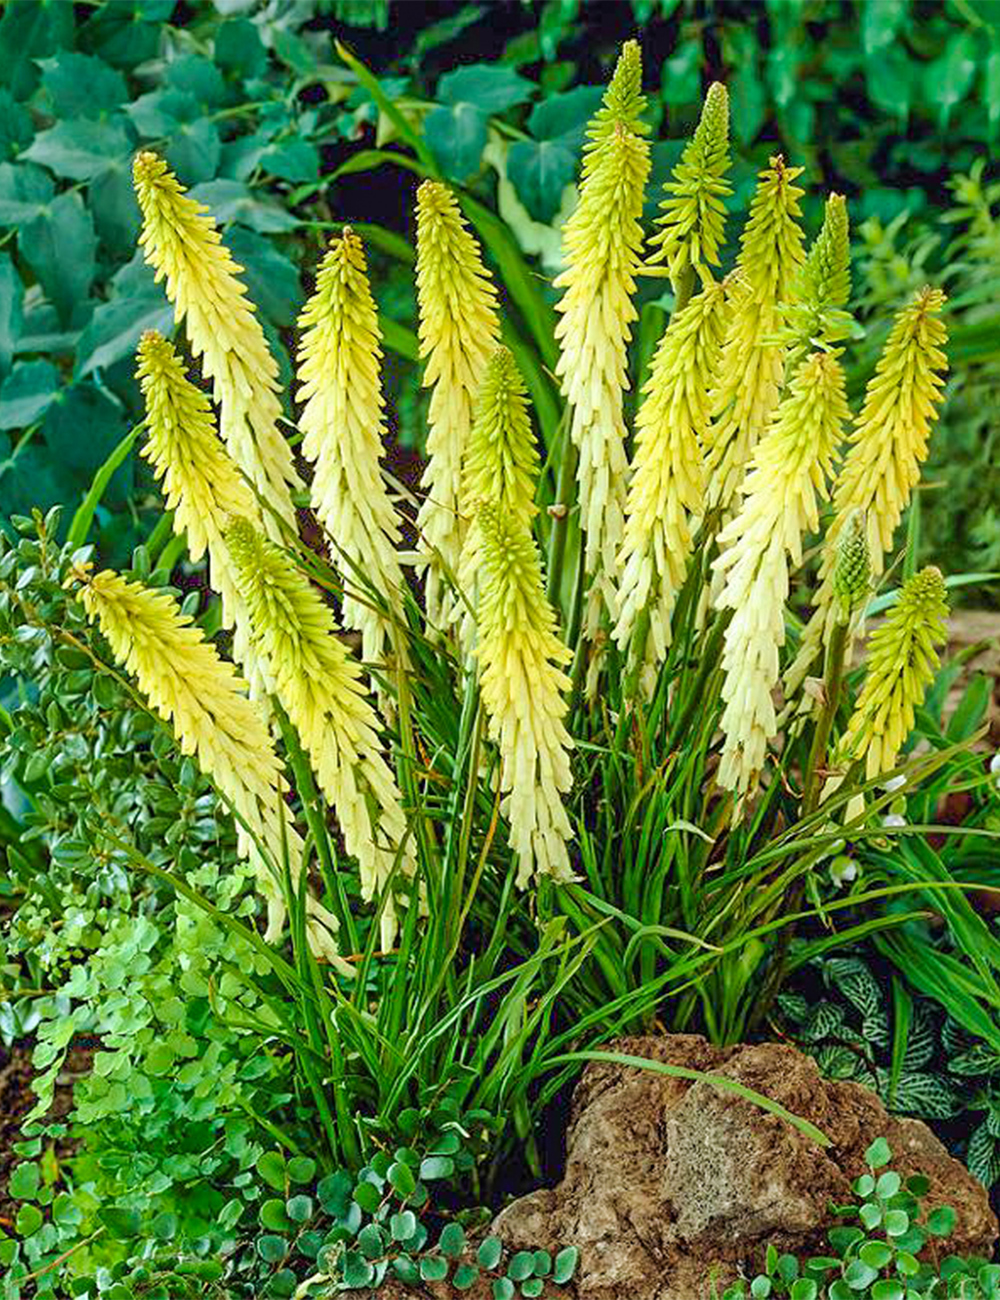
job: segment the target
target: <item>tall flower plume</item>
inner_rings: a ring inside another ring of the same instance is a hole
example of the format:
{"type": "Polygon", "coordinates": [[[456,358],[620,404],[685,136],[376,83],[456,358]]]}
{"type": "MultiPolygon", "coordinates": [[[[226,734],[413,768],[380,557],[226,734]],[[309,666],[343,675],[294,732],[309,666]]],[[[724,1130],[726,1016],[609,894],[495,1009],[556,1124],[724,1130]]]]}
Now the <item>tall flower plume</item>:
{"type": "MultiPolygon", "coordinates": [[[[474,418],[463,468],[461,512],[468,525],[463,544],[459,569],[459,587],[474,610],[477,600],[481,545],[478,513],[482,502],[490,502],[526,528],[538,510],[533,501],[540,457],[532,431],[526,389],[512,353],[502,344],[495,350],[488,363],[477,395],[474,418]]],[[[463,618],[465,645],[471,644],[471,620],[463,618]]]]}
{"type": "Polygon", "coordinates": [[[556,309],[562,314],[555,331],[562,347],[557,372],[571,409],[571,436],[579,454],[577,471],[586,574],[592,581],[586,616],[587,635],[594,636],[604,608],[613,609],[616,554],[623,535],[627,469],[622,401],[627,379],[627,349],[636,312],[632,302],[643,238],[640,220],[650,163],[647,125],[642,121],[641,60],[637,42],[626,42],[601,107],[588,129],[578,205],[563,229],[564,269],[553,284],[565,291],[556,309]]]}
{"type": "Polygon", "coordinates": [[[562,668],[572,656],[556,634],[554,614],[545,596],[540,557],[528,525],[491,503],[482,507],[479,518],[482,563],[478,609],[479,640],[477,646],[482,696],[492,736],[500,747],[503,810],[510,823],[510,842],[519,859],[518,884],[524,888],[533,877],[549,876],[560,882],[572,879],[567,847],[572,832],[562,799],[572,786],[569,753],[572,742],[564,724],[565,708],[564,694],[570,684],[562,668]]]}
{"type": "Polygon", "coordinates": [[[649,632],[646,647],[636,647],[645,660],[644,687],[648,694],[655,683],[655,669],[665,658],[671,639],[671,618],[692,549],[692,518],[702,511],[705,490],[701,446],[708,420],[708,393],[718,363],[726,321],[726,292],[723,284],[711,282],[671,320],[657,347],[636,422],[636,446],[627,501],[624,537],[619,557],[620,584],[617,596],[614,639],[625,648],[632,639],[643,610],[649,610],[649,632]]]}
{"type": "MultiPolygon", "coordinates": [[[[279,937],[285,917],[279,878],[286,850],[293,884],[299,880],[304,845],[291,824],[283,793],[286,778],[262,713],[244,694],[244,683],[167,591],[148,589],[108,570],[86,578],[80,595],[91,622],[97,620],[118,663],[134,677],[153,711],[171,725],[183,754],[191,755],[236,812],[240,851],[251,860],[268,904],[268,940],[279,937]]],[[[326,960],[337,961],[336,919],[311,896],[307,900],[309,946],[326,960]]]]}
{"type": "Polygon", "coordinates": [[[208,554],[210,583],[222,599],[222,626],[234,629],[233,658],[244,667],[255,699],[265,694],[264,678],[250,646],[248,612],[223,537],[230,515],[242,515],[260,524],[257,500],[217,436],[214,416],[207,396],[190,381],[174,346],[155,331],[147,331],[139,341],[137,374],[145,400],[148,440],[141,450],[161,484],[167,508],[173,512],[173,529],[178,535],[186,534],[188,551],[193,562],[208,554]]]}
{"type": "Polygon", "coordinates": [[[201,356],[204,374],[213,381],[213,392],[220,409],[220,431],[231,456],[266,503],[265,521],[269,531],[280,532],[270,516],[271,510],[294,531],[297,524],[290,491],[302,486],[294,468],[291,450],[276,424],[281,414],[276,365],[238,274],[242,269],[234,261],[206,207],[190,199],[162,159],[147,150],[137,155],[133,167],[134,185],[144,222],[139,242],[147,262],[155,269],[157,281],[163,280],[178,323],[183,319],[195,356],[201,356]]]}
{"type": "Polygon", "coordinates": [[[940,314],[946,300],[942,291],[926,286],[897,315],[865,394],[865,401],[851,438],[851,445],[839,475],[834,494],[834,519],[828,530],[814,612],[804,632],[799,652],[786,677],[786,694],[795,691],[816,662],[836,614],[833,581],[838,541],[852,514],[860,510],[866,519],[871,572],[876,579],[882,575],[897,527],[919,477],[921,464],[927,456],[929,435],[939,406],[948,361],[943,350],[948,335],[940,314]]]}
{"type": "Polygon", "coordinates": [[[904,583],[897,602],[868,642],[866,678],[845,734],[838,749],[838,763],[864,758],[867,780],[892,770],[897,764],[899,752],[914,725],[915,713],[939,666],[938,647],[946,641],[948,608],[945,581],[937,568],[929,565],[904,583]]]}
{"type": "Polygon", "coordinates": [[[392,613],[401,618],[403,579],[396,551],[400,535],[398,516],[383,481],[380,464],[385,425],[379,370],[381,351],[377,312],[369,287],[365,255],[360,239],[348,227],[332,241],[319,269],[315,293],[299,317],[299,400],[306,402],[298,423],[303,433],[302,451],[316,466],[311,491],[315,512],[333,541],[331,558],[342,571],[346,589],[343,605],[344,623],[362,632],[363,658],[384,665],[393,645],[392,613]],[[389,607],[388,615],[374,607],[371,598],[360,593],[359,570],[384,597],[389,607]]]}
{"type": "Polygon", "coordinates": [[[443,184],[429,180],[422,183],[417,194],[417,277],[420,353],[426,360],[423,384],[434,387],[429,406],[427,448],[428,463],[421,483],[427,493],[417,517],[428,558],[426,604],[429,625],[441,625],[448,609],[443,590],[445,568],[457,574],[464,531],[461,515],[461,469],[472,421],[474,400],[489,358],[499,337],[496,294],[475,240],[467,227],[452,192],[443,184]]]}
{"type": "Polygon", "coordinates": [[[787,167],[780,154],[761,172],[742,240],[735,276],[734,306],[721,359],[718,380],[711,402],[713,419],[706,440],[707,504],[730,508],[752,453],[779,400],[784,371],[783,347],[773,339],[783,324],[779,304],[790,300],[792,287],[804,256],[799,201],[804,191],[793,183],[803,169],[787,167]]]}
{"type": "Polygon", "coordinates": [[[665,261],[676,290],[687,269],[706,271],[706,267],[719,265],[719,249],[724,241],[726,212],[725,197],[733,192],[726,179],[730,164],[728,133],[729,127],[728,92],[720,82],[709,86],[698,125],[664,189],[665,196],[660,205],[661,214],[656,224],[663,228],[649,240],[655,251],[649,262],[665,261]]]}
{"type": "MultiPolygon", "coordinates": [[[[361,668],[338,638],[333,613],[283,550],[244,520],[234,520],[225,535],[247,599],[257,650],[265,660],[276,693],[310,758],[323,794],[336,813],[348,851],[359,863],[362,898],[369,901],[387,885],[399,858],[401,872],[412,876],[416,866],[412,846],[406,835],[406,821],[395,779],[383,756],[377,733],[378,720],[363,688],[361,668]]],[[[397,930],[397,915],[391,893],[386,899],[381,918],[382,949],[391,949],[397,930]]]]}
{"type": "Polygon", "coordinates": [[[742,795],[751,792],[764,763],[767,744],[778,728],[771,694],[779,679],[779,649],[783,645],[790,562],[801,565],[803,533],[818,529],[818,501],[827,497],[826,483],[848,411],[842,369],[833,351],[817,351],[798,367],[764,437],[759,442],[743,487],[743,504],[719,537],[720,554],[714,563],[723,584],[717,603],[734,611],[725,633],[723,654],[724,744],[719,772],[719,784],[742,795]]]}

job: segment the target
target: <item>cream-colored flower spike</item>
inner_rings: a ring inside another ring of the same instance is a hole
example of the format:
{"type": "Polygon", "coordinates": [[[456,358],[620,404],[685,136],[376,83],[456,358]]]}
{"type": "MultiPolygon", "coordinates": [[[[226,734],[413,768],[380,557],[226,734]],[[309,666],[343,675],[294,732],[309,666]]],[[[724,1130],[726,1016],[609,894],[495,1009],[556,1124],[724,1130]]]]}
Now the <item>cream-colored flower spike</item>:
{"type": "Polygon", "coordinates": [[[865,516],[872,576],[881,577],[898,525],[920,475],[920,466],[927,456],[929,436],[941,402],[947,358],[943,350],[948,334],[940,315],[946,298],[940,290],[926,286],[897,314],[872,378],[834,492],[835,517],[827,533],[814,612],[803,634],[800,649],[786,676],[786,695],[792,695],[815,665],[835,618],[833,578],[839,537],[855,510],[865,516]]]}
{"type": "Polygon", "coordinates": [[[405,644],[393,633],[393,615],[402,618],[403,577],[397,555],[400,536],[398,515],[386,489],[380,465],[385,425],[379,370],[381,351],[376,307],[371,294],[362,242],[347,226],[332,242],[321,263],[314,294],[300,316],[299,379],[298,400],[306,402],[299,420],[304,455],[316,464],[310,496],[317,516],[332,540],[331,556],[345,582],[343,621],[361,631],[363,659],[383,666],[393,653],[394,643],[405,644]],[[390,614],[380,612],[360,583],[359,570],[385,599],[390,614]]]}
{"type": "MultiPolygon", "coordinates": [[[[338,638],[332,611],[283,550],[244,520],[234,520],[225,534],[250,610],[256,648],[265,660],[278,697],[312,762],[320,789],[336,813],[348,853],[358,859],[362,897],[367,902],[388,885],[398,862],[402,874],[412,876],[417,867],[396,781],[383,756],[377,732],[378,718],[364,691],[361,668],[338,638]]],[[[381,913],[381,941],[384,952],[392,948],[398,929],[396,907],[390,890],[381,913]]]]}
{"type": "Polygon", "coordinates": [[[291,491],[302,486],[294,468],[291,449],[279,429],[278,370],[238,274],[242,269],[234,261],[206,207],[190,199],[162,159],[147,150],[138,154],[133,165],[134,186],[144,220],[139,242],[147,262],[155,269],[157,281],[163,280],[178,322],[183,320],[195,356],[201,356],[204,373],[212,381],[214,397],[220,408],[220,432],[233,459],[250,481],[268,508],[264,513],[267,530],[280,537],[280,528],[270,511],[295,532],[296,520],[291,491]]]}
{"type": "Polygon", "coordinates": [[[573,879],[566,845],[572,832],[562,799],[571,787],[569,751],[573,744],[564,724],[565,693],[571,683],[562,669],[572,656],[556,634],[554,614],[545,597],[539,553],[528,526],[492,503],[483,506],[480,515],[482,566],[478,607],[479,638],[477,648],[482,696],[492,736],[500,748],[502,809],[510,824],[510,845],[519,858],[518,885],[525,888],[533,877],[547,876],[563,882],[573,879]]]}
{"type": "Polygon", "coordinates": [[[417,198],[417,287],[419,311],[420,356],[426,358],[423,383],[433,388],[429,406],[427,448],[428,463],[421,483],[427,493],[417,518],[428,563],[425,598],[429,628],[442,628],[451,605],[444,592],[446,570],[457,576],[464,530],[460,509],[462,464],[471,428],[475,396],[499,336],[496,293],[475,240],[464,221],[455,197],[445,184],[428,180],[419,186],[417,198]]]}
{"type": "Polygon", "coordinates": [[[161,484],[167,509],[173,511],[173,530],[177,535],[186,534],[189,557],[197,563],[207,551],[209,584],[221,595],[223,628],[234,628],[233,657],[244,668],[253,698],[263,698],[267,688],[261,666],[250,645],[249,616],[223,535],[231,515],[245,516],[261,526],[257,500],[217,436],[214,416],[207,396],[188,379],[182,362],[172,344],[155,331],[147,331],[139,341],[137,374],[145,401],[148,439],[141,452],[161,484]]]}
{"type": "Polygon", "coordinates": [[[785,605],[789,583],[789,563],[801,565],[803,534],[819,529],[818,502],[827,497],[827,481],[845,420],[849,417],[842,369],[834,351],[814,352],[799,366],[765,436],[760,440],[743,487],[743,504],[719,536],[720,554],[714,563],[723,585],[717,604],[734,612],[726,630],[722,658],[724,711],[721,725],[724,741],[718,779],[721,786],[743,796],[751,793],[764,764],[767,744],[777,731],[772,692],[779,679],[779,653],[785,635],[785,605]]]}
{"type": "Polygon", "coordinates": [[[622,394],[628,385],[627,350],[636,311],[632,301],[643,241],[640,219],[650,163],[647,125],[642,121],[641,58],[637,42],[626,42],[601,107],[588,129],[578,205],[562,231],[565,267],[553,284],[565,291],[556,308],[562,314],[555,330],[562,350],[556,369],[571,410],[571,436],[579,454],[577,473],[586,574],[591,583],[585,618],[586,635],[595,636],[604,608],[613,613],[616,556],[623,537],[627,470],[622,394]]]}
{"type": "Polygon", "coordinates": [[[702,512],[705,491],[701,444],[708,421],[708,395],[719,360],[727,313],[725,285],[711,282],[671,320],[657,347],[636,422],[636,444],[627,499],[625,533],[618,561],[620,577],[613,637],[624,649],[632,641],[644,610],[649,610],[649,631],[645,646],[635,647],[644,662],[642,681],[648,698],[655,686],[656,671],[665,658],[671,641],[671,617],[692,550],[692,519],[702,512]]]}
{"type": "Polygon", "coordinates": [[[711,399],[713,417],[706,442],[707,504],[728,510],[733,504],[754,447],[767,426],[779,399],[784,370],[782,345],[771,342],[783,324],[779,304],[791,301],[793,284],[804,257],[799,202],[804,191],[793,183],[803,169],[787,167],[781,156],[775,156],[760,175],[737,261],[732,313],[720,365],[718,382],[711,399]]]}
{"type": "MultiPolygon", "coordinates": [[[[284,798],[285,776],[262,713],[244,694],[244,684],[231,664],[222,659],[170,593],[147,588],[108,570],[85,578],[80,597],[91,621],[97,620],[118,663],[134,678],[153,711],[171,725],[183,754],[192,755],[236,813],[240,852],[251,861],[268,905],[268,941],[276,941],[283,927],[285,911],[279,882],[286,851],[293,885],[297,883],[302,865],[303,843],[292,825],[284,798]]],[[[309,944],[318,957],[337,963],[336,920],[313,896],[307,897],[309,944]]]]}
{"type": "Polygon", "coordinates": [[[459,585],[463,598],[456,606],[456,614],[461,616],[463,645],[471,651],[475,630],[474,621],[466,604],[474,611],[478,601],[480,567],[482,560],[478,514],[483,502],[495,504],[500,511],[528,529],[537,510],[534,498],[540,458],[532,430],[526,388],[511,351],[501,344],[491,356],[476,399],[475,414],[463,468],[462,493],[462,513],[467,526],[459,566],[459,585]]]}

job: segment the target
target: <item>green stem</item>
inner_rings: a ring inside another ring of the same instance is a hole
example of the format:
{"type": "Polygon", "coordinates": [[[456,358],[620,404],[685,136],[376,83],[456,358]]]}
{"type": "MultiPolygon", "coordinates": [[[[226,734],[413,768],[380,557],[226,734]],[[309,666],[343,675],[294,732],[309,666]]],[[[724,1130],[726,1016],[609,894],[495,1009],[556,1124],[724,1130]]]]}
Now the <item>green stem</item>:
{"type": "Polygon", "coordinates": [[[673,284],[675,300],[672,316],[673,318],[686,307],[690,300],[693,292],[695,281],[695,275],[694,268],[688,263],[679,274],[673,284]]]}
{"type": "Polygon", "coordinates": [[[827,649],[824,683],[824,698],[822,710],[815,729],[804,778],[803,813],[808,815],[816,810],[822,786],[820,775],[827,751],[832,727],[839,705],[842,687],[849,623],[838,621],[834,626],[827,649]]]}
{"type": "Polygon", "coordinates": [[[569,521],[569,499],[575,479],[577,463],[577,452],[568,428],[564,428],[563,436],[564,440],[558,474],[556,500],[553,504],[556,510],[550,535],[547,563],[547,597],[552,608],[559,608],[563,569],[569,521]]]}
{"type": "Polygon", "coordinates": [[[733,611],[725,610],[718,615],[713,625],[704,648],[697,676],[685,702],[681,715],[672,728],[668,748],[672,749],[677,746],[696,711],[704,705],[705,687],[718,662],[724,636],[733,611]]]}

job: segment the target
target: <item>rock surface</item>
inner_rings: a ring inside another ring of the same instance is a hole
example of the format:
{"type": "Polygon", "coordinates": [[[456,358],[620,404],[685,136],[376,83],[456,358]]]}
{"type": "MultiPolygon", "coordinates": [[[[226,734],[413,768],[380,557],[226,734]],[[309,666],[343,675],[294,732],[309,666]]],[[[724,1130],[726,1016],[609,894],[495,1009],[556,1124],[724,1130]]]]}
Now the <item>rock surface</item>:
{"type": "MultiPolygon", "coordinates": [[[[864,1153],[875,1137],[886,1137],[893,1152],[892,1166],[904,1177],[920,1172],[931,1182],[924,1209],[950,1204],[958,1215],[954,1234],[937,1246],[941,1254],[992,1255],[999,1229],[984,1189],[921,1122],[890,1117],[875,1094],[857,1084],[825,1081],[813,1061],[789,1045],[771,1043],[718,1050],[698,1036],[622,1039],[613,1046],[619,1052],[693,1070],[722,1074],[768,1097],[820,1128],[832,1142],[823,1149],[782,1119],[706,1081],[689,1081],[606,1063],[589,1065],[575,1091],[568,1134],[566,1175],[558,1186],[533,1193],[509,1205],[491,1225],[510,1251],[578,1246],[581,1260],[574,1280],[561,1294],[576,1300],[709,1300],[713,1277],[719,1290],[742,1271],[751,1275],[760,1268],[768,1242],[800,1256],[827,1252],[828,1204],[851,1201],[850,1184],[866,1169],[864,1153]]],[[[446,1284],[430,1284],[420,1291],[436,1300],[453,1300],[459,1294],[446,1284]]],[[[388,1282],[383,1300],[412,1300],[413,1291],[388,1282]]],[[[463,1293],[469,1300],[492,1300],[485,1278],[463,1293]]]]}
{"type": "Polygon", "coordinates": [[[943,1253],[991,1255],[999,1228],[983,1188],[921,1122],[890,1117],[875,1094],[856,1084],[824,1080],[813,1061],[791,1046],[771,1043],[718,1050],[698,1036],[677,1036],[619,1040],[615,1050],[672,1065],[723,1074],[770,1098],[819,1127],[833,1143],[824,1150],[779,1117],[705,1081],[692,1082],[601,1062],[588,1066],[575,1092],[567,1143],[567,1170],[560,1185],[517,1199],[498,1216],[492,1228],[512,1250],[577,1246],[581,1254],[574,1291],[583,1300],[708,1300],[712,1275],[721,1288],[742,1270],[757,1271],[768,1241],[799,1255],[824,1253],[829,1202],[850,1202],[850,1183],[865,1171],[864,1152],[875,1138],[885,1136],[893,1152],[893,1167],[905,1177],[920,1171],[931,1181],[925,1208],[948,1203],[957,1213],[956,1233],[943,1244],[943,1253]]]}

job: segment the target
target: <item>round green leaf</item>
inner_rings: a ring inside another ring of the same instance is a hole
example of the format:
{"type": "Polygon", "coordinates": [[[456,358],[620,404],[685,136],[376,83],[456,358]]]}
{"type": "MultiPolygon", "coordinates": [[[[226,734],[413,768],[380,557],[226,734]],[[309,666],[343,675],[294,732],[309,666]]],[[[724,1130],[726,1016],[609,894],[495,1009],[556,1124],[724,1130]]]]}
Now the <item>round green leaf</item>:
{"type": "Polygon", "coordinates": [[[871,1267],[880,1270],[890,1263],[894,1253],[892,1248],[884,1242],[872,1240],[867,1242],[859,1249],[858,1258],[871,1267]]]}
{"type": "Polygon", "coordinates": [[[462,1263],[456,1267],[452,1280],[452,1285],[459,1290],[469,1289],[479,1278],[479,1270],[474,1264],[462,1263]]]}
{"type": "Polygon", "coordinates": [[[537,1300],[541,1295],[544,1288],[544,1279],[534,1277],[524,1281],[521,1285],[520,1290],[521,1295],[527,1300],[537,1300]]]}
{"type": "Polygon", "coordinates": [[[454,1161],[448,1156],[428,1156],[421,1163],[419,1173],[420,1178],[425,1181],[429,1181],[450,1178],[454,1171],[454,1161]]]}
{"type": "Polygon", "coordinates": [[[903,1210],[888,1210],[884,1217],[884,1227],[886,1234],[892,1237],[900,1237],[908,1231],[910,1224],[909,1216],[903,1210]]]}
{"type": "Polygon", "coordinates": [[[16,1217],[15,1226],[19,1236],[28,1237],[35,1233],[43,1225],[44,1217],[37,1207],[29,1203],[25,1203],[20,1208],[16,1217]]]}
{"type": "Polygon", "coordinates": [[[521,1282],[533,1275],[534,1269],[534,1253],[530,1251],[519,1251],[513,1255],[508,1264],[506,1272],[508,1277],[515,1282],[521,1282]]]}
{"type": "Polygon", "coordinates": [[[450,1258],[457,1258],[465,1248],[466,1238],[464,1229],[461,1224],[453,1222],[447,1224],[442,1230],[439,1241],[439,1248],[444,1255],[450,1258]]]}
{"type": "Polygon", "coordinates": [[[494,1280],[492,1284],[492,1294],[493,1300],[511,1300],[515,1292],[515,1287],[513,1282],[507,1277],[503,1277],[494,1280]]]}
{"type": "Polygon", "coordinates": [[[320,1180],[316,1190],[318,1198],[324,1211],[336,1219],[341,1219],[348,1212],[354,1185],[350,1174],[343,1170],[338,1170],[320,1180]]]}
{"type": "Polygon", "coordinates": [[[499,1263],[503,1252],[503,1245],[501,1239],[495,1236],[487,1236],[481,1242],[477,1251],[477,1260],[480,1266],[487,1270],[495,1269],[499,1263]]]}
{"type": "Polygon", "coordinates": [[[853,1185],[853,1190],[856,1195],[863,1197],[871,1196],[874,1192],[876,1184],[875,1178],[870,1174],[865,1174],[858,1178],[853,1185]]]}
{"type": "Polygon", "coordinates": [[[365,1257],[373,1260],[382,1256],[385,1250],[386,1240],[382,1229],[376,1224],[367,1224],[359,1233],[357,1239],[357,1247],[365,1257]]]}
{"type": "Polygon", "coordinates": [[[361,1254],[357,1251],[347,1251],[344,1256],[343,1269],[343,1285],[349,1289],[359,1289],[370,1285],[374,1277],[374,1269],[371,1263],[361,1254]]]}
{"type": "Polygon", "coordinates": [[[816,1300],[818,1289],[816,1282],[812,1279],[808,1278],[800,1277],[793,1284],[790,1290],[790,1300],[816,1300]]]}
{"type": "Polygon", "coordinates": [[[452,180],[462,182],[479,170],[482,153],[488,139],[488,118],[473,102],[462,102],[451,105],[441,105],[431,111],[424,121],[424,134],[426,142],[444,173],[452,180]]]}
{"type": "Polygon", "coordinates": [[[553,1280],[556,1284],[563,1285],[573,1277],[576,1269],[579,1257],[578,1247],[570,1246],[559,1251],[555,1258],[553,1268],[553,1280]]]}
{"type": "Polygon", "coordinates": [[[26,1200],[33,1199],[38,1191],[40,1179],[39,1165],[35,1162],[25,1162],[17,1165],[10,1176],[8,1187],[9,1195],[13,1198],[19,1200],[26,1200]]]}
{"type": "Polygon", "coordinates": [[[396,1160],[389,1168],[387,1172],[387,1179],[390,1185],[397,1194],[404,1199],[412,1195],[416,1187],[416,1177],[411,1167],[407,1164],[396,1160]]]}
{"type": "Polygon", "coordinates": [[[866,1163],[873,1169],[878,1169],[888,1164],[891,1158],[891,1151],[887,1141],[884,1137],[878,1137],[865,1152],[866,1163]]]}
{"type": "Polygon", "coordinates": [[[394,1241],[407,1242],[415,1235],[418,1225],[416,1217],[411,1210],[406,1210],[400,1213],[393,1214],[390,1219],[390,1232],[394,1241]]]}
{"type": "Polygon", "coordinates": [[[772,1290],[772,1282],[770,1277],[763,1275],[758,1275],[753,1278],[750,1287],[750,1294],[754,1300],[768,1300],[772,1290]]]}
{"type": "Polygon", "coordinates": [[[860,1221],[869,1232],[881,1224],[883,1212],[881,1206],[876,1202],[870,1202],[860,1206],[859,1215],[860,1221]]]}
{"type": "Polygon", "coordinates": [[[434,1282],[441,1281],[447,1276],[449,1264],[447,1260],[439,1256],[431,1255],[426,1255],[421,1258],[419,1267],[421,1279],[426,1282],[434,1282]]]}
{"type": "Polygon", "coordinates": [[[876,1184],[876,1195],[885,1200],[895,1196],[900,1189],[902,1181],[898,1173],[891,1170],[880,1175],[876,1184]]]}
{"type": "Polygon", "coordinates": [[[409,1286],[416,1286],[420,1280],[420,1270],[411,1257],[404,1254],[396,1256],[392,1261],[392,1267],[395,1274],[403,1283],[409,1286]]]}
{"type": "Polygon", "coordinates": [[[550,1253],[544,1250],[540,1249],[534,1252],[534,1272],[537,1277],[546,1277],[552,1269],[552,1259],[550,1253]]]}
{"type": "Polygon", "coordinates": [[[904,1300],[905,1289],[902,1283],[894,1279],[880,1279],[873,1284],[870,1292],[871,1300],[904,1300]]]}
{"type": "Polygon", "coordinates": [[[284,1232],[291,1226],[283,1201],[277,1198],[272,1198],[264,1202],[259,1209],[258,1216],[261,1226],[272,1232],[284,1232]]]}
{"type": "Polygon", "coordinates": [[[378,1189],[370,1182],[364,1181],[358,1183],[354,1189],[353,1195],[354,1199],[361,1208],[370,1214],[376,1212],[381,1202],[381,1195],[378,1189]]]}
{"type": "Polygon", "coordinates": [[[948,1236],[953,1232],[956,1221],[956,1215],[954,1209],[950,1206],[941,1206],[932,1211],[928,1216],[926,1222],[927,1231],[936,1236],[944,1237],[948,1236]]]}
{"type": "Polygon", "coordinates": [[[262,1153],[256,1163],[256,1170],[265,1183],[275,1190],[283,1191],[285,1186],[285,1161],[280,1152],[271,1151],[262,1153]]]}
{"type": "Polygon", "coordinates": [[[843,1280],[852,1291],[861,1291],[867,1289],[878,1276],[878,1270],[858,1259],[850,1262],[843,1271],[843,1280]]]}
{"type": "Polygon", "coordinates": [[[311,1182],[315,1175],[317,1166],[315,1161],[309,1157],[297,1156],[291,1158],[287,1163],[287,1174],[290,1181],[297,1184],[306,1184],[311,1182]]]}
{"type": "Polygon", "coordinates": [[[303,1194],[290,1197],[285,1204],[285,1209],[289,1218],[296,1223],[306,1223],[313,1214],[313,1203],[312,1198],[303,1194]]]}

